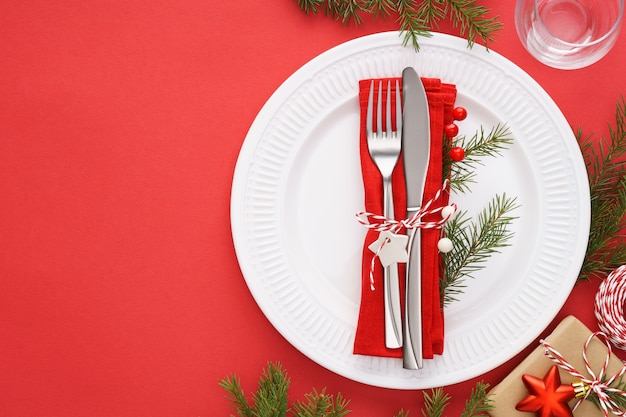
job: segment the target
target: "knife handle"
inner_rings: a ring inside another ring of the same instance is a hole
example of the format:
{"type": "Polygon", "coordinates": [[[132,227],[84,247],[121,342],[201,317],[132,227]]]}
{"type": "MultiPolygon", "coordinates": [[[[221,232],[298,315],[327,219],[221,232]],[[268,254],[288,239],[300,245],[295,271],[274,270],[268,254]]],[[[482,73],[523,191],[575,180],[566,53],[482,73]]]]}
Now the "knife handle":
{"type": "Polygon", "coordinates": [[[422,343],[422,308],[421,295],[422,291],[421,286],[421,229],[410,229],[406,232],[409,236],[408,249],[409,258],[406,267],[405,290],[405,297],[403,335],[403,368],[408,369],[421,369],[423,366],[422,343]]]}

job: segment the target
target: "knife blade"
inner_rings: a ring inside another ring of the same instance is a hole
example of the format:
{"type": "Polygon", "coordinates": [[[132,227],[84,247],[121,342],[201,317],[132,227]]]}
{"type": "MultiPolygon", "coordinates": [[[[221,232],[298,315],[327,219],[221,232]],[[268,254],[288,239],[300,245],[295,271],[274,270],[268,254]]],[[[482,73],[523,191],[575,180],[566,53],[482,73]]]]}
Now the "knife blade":
{"type": "MultiPolygon", "coordinates": [[[[426,93],[423,85],[416,71],[411,67],[407,67],[402,72],[403,100],[402,154],[406,186],[407,204],[407,218],[413,215],[421,209],[430,153],[430,121],[426,93]]],[[[423,367],[422,343],[421,280],[421,228],[406,230],[409,237],[408,249],[409,257],[406,267],[405,286],[405,300],[403,330],[403,368],[408,369],[419,369],[423,367]]]]}

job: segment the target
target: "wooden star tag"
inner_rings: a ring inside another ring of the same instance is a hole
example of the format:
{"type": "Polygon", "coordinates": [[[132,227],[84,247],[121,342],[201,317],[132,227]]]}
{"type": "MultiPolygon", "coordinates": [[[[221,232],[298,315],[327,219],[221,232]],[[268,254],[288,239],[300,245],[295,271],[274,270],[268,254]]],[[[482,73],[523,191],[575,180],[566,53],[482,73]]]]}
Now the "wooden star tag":
{"type": "Polygon", "coordinates": [[[408,260],[408,254],[407,250],[408,236],[399,234],[395,234],[389,231],[382,231],[379,236],[378,239],[367,247],[378,256],[384,268],[395,263],[406,263],[408,260]]]}

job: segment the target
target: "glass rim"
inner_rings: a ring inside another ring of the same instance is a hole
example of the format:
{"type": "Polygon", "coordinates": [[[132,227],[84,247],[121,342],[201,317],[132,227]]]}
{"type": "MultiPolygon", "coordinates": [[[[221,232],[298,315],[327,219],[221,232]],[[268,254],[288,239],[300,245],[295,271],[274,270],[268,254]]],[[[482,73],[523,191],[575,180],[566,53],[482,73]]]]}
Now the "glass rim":
{"type": "Polygon", "coordinates": [[[617,18],[609,30],[602,36],[592,41],[584,43],[569,42],[562,40],[553,34],[546,26],[543,19],[540,18],[538,12],[538,0],[533,0],[533,11],[536,17],[536,22],[542,26],[540,27],[548,33],[561,44],[572,47],[586,47],[595,45],[603,42],[607,39],[615,34],[620,28],[624,10],[624,0],[619,0],[619,8],[617,18]]]}

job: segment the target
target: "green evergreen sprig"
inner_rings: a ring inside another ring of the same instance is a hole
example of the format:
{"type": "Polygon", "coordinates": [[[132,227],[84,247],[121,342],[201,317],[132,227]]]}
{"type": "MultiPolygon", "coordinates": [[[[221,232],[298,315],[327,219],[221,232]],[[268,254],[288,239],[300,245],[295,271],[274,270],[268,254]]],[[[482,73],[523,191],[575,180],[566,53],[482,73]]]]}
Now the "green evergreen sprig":
{"type": "MultiPolygon", "coordinates": [[[[288,391],[290,384],[290,379],[279,362],[269,362],[258,382],[258,387],[251,404],[247,400],[239,378],[233,374],[219,381],[219,386],[226,391],[228,400],[238,417],[344,417],[352,411],[348,409],[349,401],[339,393],[335,395],[327,394],[325,389],[318,391],[314,389],[309,393],[305,395],[305,401],[298,400],[290,406],[288,391]]],[[[492,409],[492,403],[487,392],[489,385],[480,381],[472,390],[460,417],[475,417],[487,415],[486,412],[492,409]]],[[[421,416],[428,417],[441,417],[451,398],[441,387],[429,391],[423,391],[424,405],[421,416]]],[[[409,412],[401,409],[394,417],[409,417],[409,412]]]]}
{"type": "Polygon", "coordinates": [[[424,7],[417,9],[415,8],[414,0],[397,0],[396,9],[398,16],[398,21],[400,28],[400,32],[404,34],[403,46],[407,46],[410,42],[416,51],[419,51],[419,37],[430,37],[430,27],[425,17],[424,7]]]}
{"type": "Polygon", "coordinates": [[[239,417],[276,417],[285,416],[288,410],[288,389],[290,385],[290,380],[279,363],[270,363],[263,373],[258,382],[258,388],[252,399],[252,404],[249,404],[239,379],[236,375],[231,375],[218,383],[229,395],[228,399],[232,407],[236,410],[239,417]]]}
{"type": "MultiPolygon", "coordinates": [[[[444,306],[456,300],[455,296],[463,292],[466,279],[485,267],[486,262],[490,256],[507,246],[513,235],[508,228],[515,218],[510,213],[518,207],[515,199],[503,194],[496,195],[478,215],[476,219],[469,217],[467,211],[459,211],[444,226],[445,235],[454,243],[452,251],[442,255],[442,272],[440,282],[441,301],[444,306]]],[[[450,178],[450,190],[463,193],[471,191],[471,184],[475,182],[476,168],[485,164],[485,158],[502,156],[502,152],[514,141],[506,124],[498,124],[487,133],[482,126],[471,138],[461,135],[449,141],[444,141],[442,169],[444,178],[450,178]],[[453,162],[449,156],[450,150],[457,145],[464,149],[465,157],[461,161],[453,162]]]]}
{"type": "Polygon", "coordinates": [[[493,34],[501,29],[502,25],[497,19],[497,17],[487,18],[488,11],[484,6],[476,5],[474,0],[449,0],[443,3],[450,8],[450,13],[453,25],[459,28],[461,36],[467,36],[470,48],[473,44],[475,39],[480,38],[486,43],[494,41],[493,34]]]}
{"type": "Polygon", "coordinates": [[[591,201],[591,214],[589,239],[583,264],[578,279],[585,280],[595,277],[602,278],[616,268],[626,263],[626,237],[621,232],[626,225],[626,102],[622,96],[618,101],[616,107],[614,127],[609,124],[609,137],[602,136],[596,146],[591,135],[584,137],[581,128],[577,131],[576,136],[579,143],[588,172],[591,201]]]}
{"type": "Polygon", "coordinates": [[[475,0],[297,0],[298,7],[307,14],[315,14],[321,11],[345,25],[351,22],[357,25],[364,23],[363,15],[371,15],[374,19],[379,18],[385,19],[395,15],[398,23],[400,33],[404,35],[404,45],[411,44],[417,52],[420,48],[419,37],[431,36],[431,30],[438,28],[441,20],[448,18],[452,23],[453,27],[458,29],[461,36],[466,37],[470,48],[480,39],[486,46],[493,41],[496,34],[502,27],[502,23],[498,21],[499,16],[489,17],[490,10],[482,5],[477,5],[475,0]]]}
{"type": "Polygon", "coordinates": [[[442,388],[437,388],[427,392],[423,392],[424,402],[424,410],[422,410],[422,415],[430,417],[441,417],[446,407],[449,405],[451,398],[448,394],[444,392],[442,388]]]}
{"type": "Polygon", "coordinates": [[[509,241],[514,235],[508,228],[516,217],[509,214],[518,207],[515,198],[509,197],[505,194],[496,194],[488,204],[478,215],[476,220],[468,216],[466,211],[460,211],[448,221],[444,227],[445,235],[453,242],[453,249],[449,252],[441,255],[444,265],[440,284],[442,301],[444,306],[455,300],[455,296],[464,291],[466,278],[470,278],[478,271],[484,268],[489,257],[503,248],[510,245],[509,241]]]}
{"type": "Polygon", "coordinates": [[[451,191],[464,192],[470,192],[470,184],[475,182],[476,170],[478,166],[484,165],[484,158],[501,156],[503,151],[511,145],[513,141],[509,127],[505,124],[498,124],[487,133],[482,126],[470,139],[463,135],[456,138],[452,141],[444,141],[443,155],[448,155],[452,147],[458,146],[464,149],[465,155],[464,159],[458,162],[454,162],[449,158],[444,158],[443,163],[443,172],[444,178],[450,178],[450,187],[451,191]]]}
{"type": "Polygon", "coordinates": [[[488,416],[490,411],[493,410],[493,402],[488,393],[490,385],[481,381],[479,381],[470,393],[470,398],[466,400],[465,408],[460,417],[467,417],[488,416]]]}
{"type": "Polygon", "coordinates": [[[349,401],[344,398],[341,393],[338,393],[334,396],[326,394],[325,388],[320,392],[314,389],[311,393],[305,394],[306,401],[302,401],[298,400],[292,407],[294,416],[307,417],[342,417],[346,415],[351,411],[347,409],[349,401]]]}
{"type": "Polygon", "coordinates": [[[249,402],[240,383],[240,379],[235,375],[231,375],[219,381],[219,386],[225,390],[231,407],[236,411],[238,417],[284,417],[288,416],[299,417],[343,417],[350,412],[347,408],[349,402],[339,393],[335,396],[326,394],[325,389],[319,391],[315,390],[305,395],[305,401],[299,400],[290,406],[289,402],[288,391],[290,384],[290,379],[280,363],[273,363],[269,362],[258,382],[258,389],[252,396],[252,403],[249,402]]]}
{"type": "MultiPolygon", "coordinates": [[[[488,393],[490,385],[480,380],[471,391],[470,396],[466,401],[464,409],[461,413],[460,417],[470,417],[489,416],[489,411],[493,410],[493,402],[488,393]]],[[[422,417],[442,417],[445,410],[452,398],[440,387],[422,392],[424,400],[424,407],[421,411],[422,417]]],[[[409,411],[400,410],[394,417],[409,417],[409,411]]]]}

